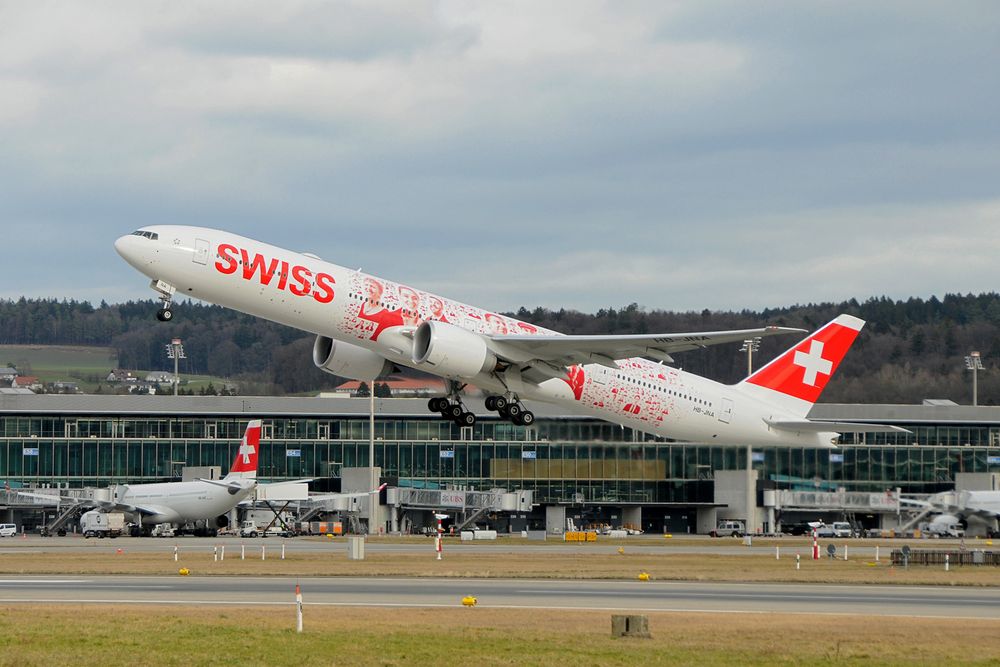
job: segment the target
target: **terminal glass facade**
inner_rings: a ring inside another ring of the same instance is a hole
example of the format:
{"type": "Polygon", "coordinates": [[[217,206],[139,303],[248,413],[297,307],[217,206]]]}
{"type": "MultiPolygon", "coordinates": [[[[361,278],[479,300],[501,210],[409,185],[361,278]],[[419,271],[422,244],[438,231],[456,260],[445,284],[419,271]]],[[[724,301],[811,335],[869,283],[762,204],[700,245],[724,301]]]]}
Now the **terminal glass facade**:
{"type": "MultiPolygon", "coordinates": [[[[375,463],[399,486],[526,489],[535,491],[535,502],[712,503],[712,471],[746,469],[746,449],[664,441],[607,422],[585,418],[542,419],[527,428],[487,419],[465,429],[432,417],[394,417],[375,420],[375,463]]],[[[234,417],[140,415],[24,415],[0,414],[0,479],[13,484],[90,486],[178,479],[181,466],[218,466],[227,471],[236,453],[247,419],[234,417]]],[[[956,472],[1000,472],[998,426],[911,426],[912,434],[859,434],[835,451],[797,448],[757,448],[752,459],[760,479],[769,480],[778,488],[812,489],[878,492],[897,487],[908,493],[931,493],[952,488],[956,472]]],[[[369,466],[369,425],[367,417],[354,415],[344,418],[279,416],[265,417],[258,475],[267,480],[338,476],[342,467],[369,466]]]]}

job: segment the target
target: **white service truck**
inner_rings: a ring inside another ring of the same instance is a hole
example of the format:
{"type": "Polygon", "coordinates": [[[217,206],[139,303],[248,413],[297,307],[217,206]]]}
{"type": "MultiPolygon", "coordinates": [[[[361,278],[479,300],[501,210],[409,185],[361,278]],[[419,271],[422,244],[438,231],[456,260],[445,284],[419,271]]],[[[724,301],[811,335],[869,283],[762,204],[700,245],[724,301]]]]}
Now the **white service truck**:
{"type": "Polygon", "coordinates": [[[95,537],[102,538],[108,537],[114,538],[123,534],[125,530],[125,515],[121,512],[103,512],[99,510],[92,510],[82,514],[80,521],[81,531],[85,538],[95,537]]]}
{"type": "Polygon", "coordinates": [[[267,523],[259,524],[253,520],[243,520],[240,525],[239,537],[248,537],[252,538],[261,537],[287,537],[292,534],[282,525],[278,522],[276,522],[268,528],[267,523]]]}

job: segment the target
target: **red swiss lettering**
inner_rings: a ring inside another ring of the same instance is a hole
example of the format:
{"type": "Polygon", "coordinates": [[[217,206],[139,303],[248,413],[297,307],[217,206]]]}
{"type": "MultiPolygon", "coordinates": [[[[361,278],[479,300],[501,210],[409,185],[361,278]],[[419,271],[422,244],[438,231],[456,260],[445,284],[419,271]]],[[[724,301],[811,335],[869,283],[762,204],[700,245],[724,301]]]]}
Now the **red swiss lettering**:
{"type": "Polygon", "coordinates": [[[312,276],[312,272],[304,266],[299,265],[295,265],[291,271],[293,282],[289,288],[292,293],[299,296],[304,296],[310,293],[312,286],[310,279],[312,276]]]}
{"type": "Polygon", "coordinates": [[[236,271],[238,264],[237,260],[234,254],[238,249],[230,244],[220,244],[218,247],[218,254],[220,259],[215,262],[215,268],[220,272],[224,274],[231,274],[236,271]]]}
{"type": "Polygon", "coordinates": [[[278,259],[273,259],[265,266],[265,258],[260,254],[256,252],[251,262],[246,250],[242,249],[240,250],[243,261],[243,278],[250,281],[259,270],[260,276],[260,282],[263,286],[269,284],[278,266],[278,259]]]}
{"type": "Polygon", "coordinates": [[[335,280],[331,275],[324,273],[317,273],[315,276],[315,288],[312,295],[315,300],[320,303],[330,303],[334,298],[334,288],[335,280]]]}

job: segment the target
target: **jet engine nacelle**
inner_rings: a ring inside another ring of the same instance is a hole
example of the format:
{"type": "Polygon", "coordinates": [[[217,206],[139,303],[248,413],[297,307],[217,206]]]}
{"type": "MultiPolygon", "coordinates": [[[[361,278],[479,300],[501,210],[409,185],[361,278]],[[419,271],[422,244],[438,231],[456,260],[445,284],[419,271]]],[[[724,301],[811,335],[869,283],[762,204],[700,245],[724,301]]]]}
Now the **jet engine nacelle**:
{"type": "Polygon", "coordinates": [[[356,380],[370,380],[387,375],[392,372],[393,366],[391,362],[376,353],[358,346],[339,341],[320,335],[315,340],[313,350],[313,363],[322,370],[338,376],[356,380]]]}
{"type": "Polygon", "coordinates": [[[929,528],[934,528],[945,527],[960,523],[960,518],[954,515],[946,514],[941,514],[934,517],[929,523],[929,528]]]}
{"type": "Polygon", "coordinates": [[[425,321],[419,325],[415,333],[412,351],[412,360],[417,367],[440,376],[451,378],[472,378],[481,372],[494,370],[497,366],[497,358],[489,349],[484,338],[474,333],[451,324],[434,321],[425,321]]]}

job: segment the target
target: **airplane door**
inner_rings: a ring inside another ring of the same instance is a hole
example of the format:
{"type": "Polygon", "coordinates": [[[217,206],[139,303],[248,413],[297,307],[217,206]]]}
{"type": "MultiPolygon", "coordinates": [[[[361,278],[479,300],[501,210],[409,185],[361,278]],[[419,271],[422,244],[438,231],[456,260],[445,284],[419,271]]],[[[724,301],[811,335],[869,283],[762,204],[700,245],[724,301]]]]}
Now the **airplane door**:
{"type": "Polygon", "coordinates": [[[723,423],[730,423],[733,410],[733,400],[724,397],[721,401],[721,408],[718,416],[718,420],[723,423]]]}
{"type": "Polygon", "coordinates": [[[204,265],[207,263],[210,245],[208,241],[203,239],[196,239],[195,244],[195,253],[192,260],[196,263],[204,265]]]}

